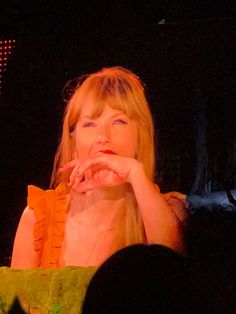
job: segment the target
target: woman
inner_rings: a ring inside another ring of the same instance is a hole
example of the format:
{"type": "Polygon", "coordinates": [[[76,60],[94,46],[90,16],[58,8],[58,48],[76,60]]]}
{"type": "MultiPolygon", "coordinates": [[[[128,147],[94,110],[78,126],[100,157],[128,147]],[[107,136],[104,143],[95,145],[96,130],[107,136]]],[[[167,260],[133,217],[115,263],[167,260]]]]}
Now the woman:
{"type": "MultiPolygon", "coordinates": [[[[154,166],[153,123],[142,85],[138,77],[131,72],[121,67],[111,67],[87,76],[83,82],[78,84],[70,99],[66,108],[61,141],[55,158],[54,169],[52,176],[52,189],[45,191],[33,186],[29,186],[28,205],[23,214],[19,224],[15,240],[12,259],[12,267],[19,268],[46,267],[62,267],[67,265],[90,266],[99,265],[113,253],[121,248],[137,243],[155,243],[164,245],[180,253],[184,250],[181,219],[185,216],[184,206],[170,206],[153,182],[154,166]]],[[[180,193],[172,194],[171,200],[185,198],[180,193]]],[[[166,198],[171,198],[169,193],[166,198]]]]}

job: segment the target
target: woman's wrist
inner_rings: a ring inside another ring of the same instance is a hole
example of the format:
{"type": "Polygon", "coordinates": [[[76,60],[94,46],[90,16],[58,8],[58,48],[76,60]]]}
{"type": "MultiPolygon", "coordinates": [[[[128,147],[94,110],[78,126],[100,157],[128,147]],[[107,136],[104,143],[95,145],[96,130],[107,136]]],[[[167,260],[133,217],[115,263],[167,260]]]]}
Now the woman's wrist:
{"type": "Polygon", "coordinates": [[[130,168],[129,174],[127,180],[132,186],[138,180],[139,180],[146,176],[146,171],[145,173],[144,165],[140,162],[136,160],[134,160],[134,161],[130,168]]]}

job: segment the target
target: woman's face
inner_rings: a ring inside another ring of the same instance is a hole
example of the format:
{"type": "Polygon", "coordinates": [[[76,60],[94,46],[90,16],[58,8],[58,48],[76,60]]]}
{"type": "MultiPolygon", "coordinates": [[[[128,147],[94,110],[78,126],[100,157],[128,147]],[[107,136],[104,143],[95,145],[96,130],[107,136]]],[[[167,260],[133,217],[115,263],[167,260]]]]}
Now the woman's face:
{"type": "Polygon", "coordinates": [[[114,153],[123,156],[135,158],[137,151],[137,126],[135,122],[131,120],[122,112],[114,109],[108,105],[105,105],[102,114],[96,118],[91,118],[94,107],[94,104],[91,98],[89,98],[83,105],[80,116],[75,129],[75,137],[76,151],[78,158],[92,157],[98,154],[105,153],[114,153]]]}

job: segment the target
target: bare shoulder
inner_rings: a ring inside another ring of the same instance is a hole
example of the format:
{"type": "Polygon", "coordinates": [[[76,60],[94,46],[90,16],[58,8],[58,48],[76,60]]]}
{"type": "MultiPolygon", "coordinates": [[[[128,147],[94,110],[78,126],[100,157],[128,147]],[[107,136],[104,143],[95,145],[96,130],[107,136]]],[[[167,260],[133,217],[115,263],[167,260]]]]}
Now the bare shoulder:
{"type": "Polygon", "coordinates": [[[32,209],[27,206],[24,210],[21,217],[20,221],[20,225],[22,223],[34,223],[36,221],[34,213],[32,209]]]}

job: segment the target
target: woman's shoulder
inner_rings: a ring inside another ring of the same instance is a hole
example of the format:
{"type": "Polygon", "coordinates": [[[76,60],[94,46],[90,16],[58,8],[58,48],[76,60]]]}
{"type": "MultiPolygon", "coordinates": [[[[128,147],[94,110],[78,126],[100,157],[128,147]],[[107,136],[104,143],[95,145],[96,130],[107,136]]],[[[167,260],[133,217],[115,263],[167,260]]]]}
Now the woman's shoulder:
{"type": "Polygon", "coordinates": [[[54,189],[51,188],[47,189],[43,189],[35,185],[28,185],[28,194],[27,199],[29,208],[33,209],[39,205],[39,204],[51,202],[58,199],[64,199],[68,194],[68,189],[65,183],[61,183],[54,189]]]}

